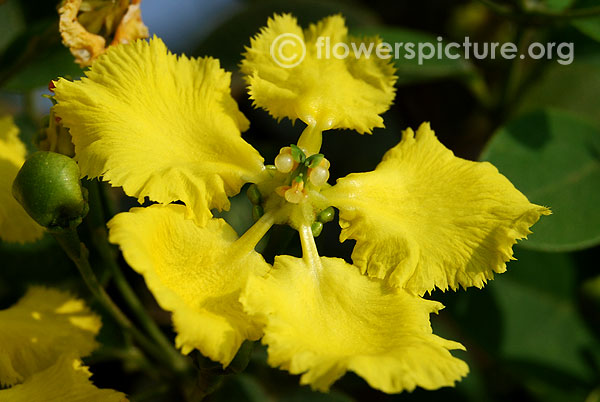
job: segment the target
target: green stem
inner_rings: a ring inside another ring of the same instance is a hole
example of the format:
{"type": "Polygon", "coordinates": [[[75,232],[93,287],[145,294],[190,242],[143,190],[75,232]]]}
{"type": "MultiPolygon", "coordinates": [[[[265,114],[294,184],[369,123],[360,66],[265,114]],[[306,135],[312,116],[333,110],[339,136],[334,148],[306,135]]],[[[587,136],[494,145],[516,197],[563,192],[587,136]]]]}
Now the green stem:
{"type": "Polygon", "coordinates": [[[99,228],[93,231],[92,236],[92,240],[103,262],[107,265],[111,272],[117,289],[131,312],[146,332],[163,350],[168,355],[173,367],[179,372],[183,372],[187,370],[188,366],[187,362],[183,356],[173,347],[173,343],[168,339],[155,322],[149,315],[141,302],[129,284],[122,271],[116,262],[111,246],[106,240],[106,234],[104,230],[99,228]]]}
{"type": "Polygon", "coordinates": [[[95,181],[90,181],[87,186],[89,193],[90,212],[88,216],[88,227],[91,233],[91,240],[102,261],[112,275],[116,287],[130,311],[149,336],[160,346],[171,362],[171,366],[178,372],[183,372],[187,370],[188,364],[185,358],[174,348],[173,344],[160,329],[156,323],[149,315],[141,302],[129,284],[116,260],[114,250],[108,242],[105,227],[104,213],[108,212],[112,214],[112,206],[102,188],[102,183],[95,181]]]}
{"type": "Polygon", "coordinates": [[[85,283],[92,294],[103,307],[115,320],[120,326],[130,333],[139,345],[150,355],[157,360],[165,363],[175,370],[178,370],[169,356],[164,354],[161,348],[159,348],[141,332],[137,329],[127,317],[113,301],[100,284],[91,267],[88,257],[89,253],[84,244],[80,242],[76,229],[66,230],[66,231],[51,233],[69,257],[75,264],[79,271],[85,283]]]}

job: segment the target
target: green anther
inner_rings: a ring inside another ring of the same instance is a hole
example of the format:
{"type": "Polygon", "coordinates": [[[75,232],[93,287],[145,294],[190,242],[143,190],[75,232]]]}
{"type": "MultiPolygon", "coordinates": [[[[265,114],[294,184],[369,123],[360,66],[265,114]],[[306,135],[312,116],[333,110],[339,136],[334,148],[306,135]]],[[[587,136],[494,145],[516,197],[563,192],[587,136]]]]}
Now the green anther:
{"type": "Polygon", "coordinates": [[[251,184],[248,188],[246,193],[248,198],[252,204],[257,205],[261,204],[262,198],[261,194],[258,188],[255,184],[251,184]]]}
{"type": "Polygon", "coordinates": [[[315,154],[306,159],[305,165],[312,169],[312,168],[316,168],[321,162],[324,158],[324,154],[315,154]]]}
{"type": "Polygon", "coordinates": [[[333,220],[335,216],[335,212],[334,208],[330,206],[320,212],[317,219],[321,222],[323,223],[327,223],[333,220]]]}
{"type": "Polygon", "coordinates": [[[255,222],[259,220],[264,214],[264,211],[262,206],[260,205],[254,205],[252,209],[252,215],[253,219],[255,222]]]}
{"type": "Polygon", "coordinates": [[[299,175],[294,178],[294,180],[298,183],[304,182],[303,181],[303,175],[301,172],[299,175]]]}
{"type": "Polygon", "coordinates": [[[318,221],[312,222],[311,229],[314,237],[318,237],[321,233],[323,228],[323,223],[318,221]]]}
{"type": "Polygon", "coordinates": [[[304,153],[297,145],[291,144],[291,154],[293,159],[298,163],[302,164],[304,163],[306,159],[306,155],[304,153]]]}

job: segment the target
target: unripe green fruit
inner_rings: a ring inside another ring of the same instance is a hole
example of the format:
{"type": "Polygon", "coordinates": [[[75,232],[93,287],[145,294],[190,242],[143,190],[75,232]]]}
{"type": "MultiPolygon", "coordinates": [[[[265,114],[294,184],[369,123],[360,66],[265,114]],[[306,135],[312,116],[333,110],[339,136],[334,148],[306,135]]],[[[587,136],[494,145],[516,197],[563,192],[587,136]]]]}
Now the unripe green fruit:
{"type": "Polygon", "coordinates": [[[87,190],[81,186],[79,167],[74,160],[64,155],[52,152],[40,151],[31,155],[25,162],[15,179],[12,190],[14,197],[37,223],[51,230],[71,229],[77,227],[88,213],[87,190]]]}

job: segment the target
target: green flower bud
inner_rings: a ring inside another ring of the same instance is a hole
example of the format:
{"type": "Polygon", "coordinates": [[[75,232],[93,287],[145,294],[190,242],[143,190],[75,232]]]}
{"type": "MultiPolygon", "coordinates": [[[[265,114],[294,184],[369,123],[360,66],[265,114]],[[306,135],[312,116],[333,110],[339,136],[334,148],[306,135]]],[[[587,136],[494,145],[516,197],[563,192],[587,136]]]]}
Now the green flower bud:
{"type": "Polygon", "coordinates": [[[318,216],[318,220],[323,223],[327,223],[333,220],[335,216],[335,212],[334,208],[330,206],[330,207],[327,208],[321,211],[318,216]]]}
{"type": "Polygon", "coordinates": [[[33,219],[41,225],[51,230],[71,229],[77,227],[88,213],[87,190],[81,186],[79,168],[74,160],[61,154],[43,151],[38,151],[28,158],[17,175],[13,184],[12,192],[14,197],[24,208],[33,219]]]}
{"type": "Polygon", "coordinates": [[[258,205],[254,205],[252,209],[252,215],[253,219],[255,222],[259,220],[264,214],[264,210],[263,210],[262,206],[258,205]]]}
{"type": "Polygon", "coordinates": [[[260,192],[256,184],[251,184],[248,188],[247,192],[247,196],[251,202],[251,203],[255,205],[259,205],[262,201],[262,197],[260,192]]]}
{"type": "Polygon", "coordinates": [[[316,221],[311,225],[311,229],[314,237],[318,237],[321,233],[323,228],[323,223],[318,221],[316,221]]]}

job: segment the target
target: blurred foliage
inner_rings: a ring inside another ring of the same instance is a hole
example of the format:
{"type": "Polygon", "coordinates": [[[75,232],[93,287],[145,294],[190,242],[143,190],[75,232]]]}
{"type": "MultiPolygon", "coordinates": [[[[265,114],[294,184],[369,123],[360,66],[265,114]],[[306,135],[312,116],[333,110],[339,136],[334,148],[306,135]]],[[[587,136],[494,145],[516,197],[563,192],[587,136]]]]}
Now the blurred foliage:
{"type": "MultiPolygon", "coordinates": [[[[600,187],[600,13],[598,0],[489,0],[473,1],[295,0],[247,0],[228,10],[228,17],[186,54],[194,56],[209,55],[220,59],[224,67],[234,72],[233,92],[253,127],[243,136],[271,161],[282,145],[295,142],[301,128],[283,120],[279,125],[263,111],[252,108],[236,65],[249,40],[274,12],[292,12],[304,26],[325,16],[339,12],[346,17],[352,33],[357,36],[378,35],[387,42],[449,41],[512,41],[524,50],[531,42],[573,42],[575,49],[574,63],[563,65],[548,59],[431,59],[420,65],[414,60],[395,60],[399,78],[395,105],[384,115],[386,129],[376,129],[372,136],[346,132],[325,133],[323,151],[332,163],[331,174],[334,179],[348,173],[373,169],[385,151],[399,140],[402,129],[429,120],[441,140],[460,157],[490,161],[534,202],[552,207],[554,215],[537,223],[529,240],[520,242],[505,274],[500,275],[484,289],[453,293],[436,292],[431,296],[448,307],[432,320],[436,332],[467,345],[468,352],[459,353],[470,365],[471,374],[455,388],[388,395],[370,389],[361,379],[349,373],[326,395],[298,386],[298,378],[267,366],[265,349],[256,343],[247,371],[237,375],[227,375],[221,388],[209,398],[215,401],[315,401],[319,402],[376,401],[600,401],[600,393],[600,187]]],[[[55,2],[0,0],[0,112],[15,114],[24,139],[30,140],[47,105],[37,99],[50,80],[58,76],[83,74],[59,40],[55,2]]],[[[34,245],[0,244],[0,307],[7,307],[23,294],[28,284],[43,283],[89,297],[70,261],[49,236],[34,245]]],[[[134,401],[179,401],[180,394],[138,370],[145,362],[108,316],[103,315],[104,326],[99,340],[105,345],[89,359],[97,385],[126,391],[134,401]]],[[[317,242],[324,255],[349,257],[352,244],[337,242],[339,228],[327,224],[317,242]]],[[[126,274],[155,320],[168,332],[171,318],[159,309],[139,277],[129,270],[126,274]]],[[[233,209],[223,215],[240,232],[251,224],[251,206],[243,193],[232,201],[233,209]]],[[[102,185],[104,199],[116,207],[105,211],[105,219],[136,204],[118,190],[102,185]]],[[[300,254],[295,232],[276,226],[270,235],[279,241],[278,253],[300,254]]],[[[111,293],[111,278],[92,248],[92,264],[111,293]]],[[[268,260],[276,254],[266,241],[261,245],[268,260]]],[[[84,239],[90,235],[84,224],[81,230],[84,239]]]]}

